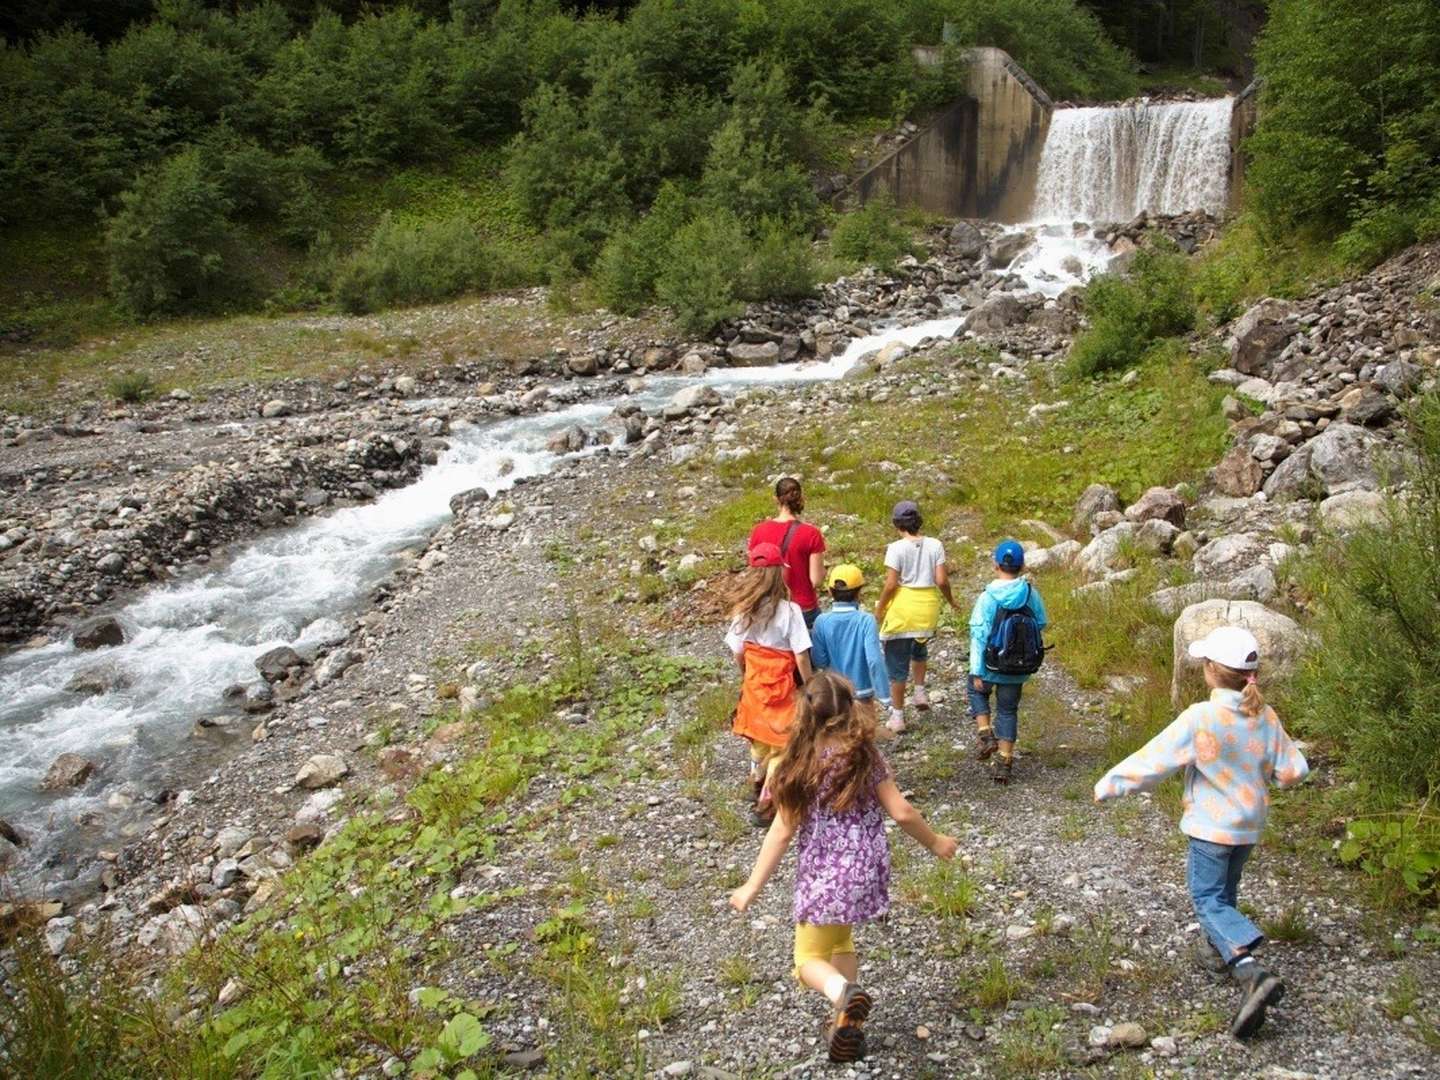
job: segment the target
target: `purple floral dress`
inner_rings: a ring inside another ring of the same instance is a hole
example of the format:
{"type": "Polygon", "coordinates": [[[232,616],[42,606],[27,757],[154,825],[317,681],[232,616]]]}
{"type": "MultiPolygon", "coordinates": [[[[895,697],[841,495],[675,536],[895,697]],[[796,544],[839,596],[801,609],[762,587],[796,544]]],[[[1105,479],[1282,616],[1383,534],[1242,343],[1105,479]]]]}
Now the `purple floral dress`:
{"type": "MultiPolygon", "coordinates": [[[[884,826],[885,814],[875,794],[875,788],[893,775],[882,755],[868,791],[848,810],[838,813],[828,808],[828,799],[834,786],[835,770],[829,767],[822,779],[817,799],[798,835],[798,859],[794,900],[794,922],[821,925],[850,925],[884,916],[889,908],[890,855],[884,826]]],[[[834,752],[822,751],[822,764],[834,752]]]]}

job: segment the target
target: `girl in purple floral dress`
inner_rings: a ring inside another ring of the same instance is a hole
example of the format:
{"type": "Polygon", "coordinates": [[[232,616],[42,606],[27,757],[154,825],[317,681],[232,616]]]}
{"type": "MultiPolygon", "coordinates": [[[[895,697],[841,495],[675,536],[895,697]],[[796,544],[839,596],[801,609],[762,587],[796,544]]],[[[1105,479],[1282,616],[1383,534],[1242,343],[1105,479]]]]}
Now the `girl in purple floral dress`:
{"type": "Polygon", "coordinates": [[[777,811],[749,880],[732,894],[730,904],[743,913],[777,868],[793,837],[799,837],[794,906],[795,923],[794,974],[803,984],[826,995],[835,1010],[825,1032],[832,1062],[854,1061],[865,1054],[863,1026],[873,1006],[871,995],[857,984],[858,967],[852,925],[884,916],[889,910],[890,859],[883,821],[886,814],[938,859],[951,860],[958,846],[952,837],[934,832],[900,792],[888,764],[875,744],[875,720],[856,706],[851,683],[831,671],[819,671],[804,683],[787,748],[770,784],[777,811]]]}

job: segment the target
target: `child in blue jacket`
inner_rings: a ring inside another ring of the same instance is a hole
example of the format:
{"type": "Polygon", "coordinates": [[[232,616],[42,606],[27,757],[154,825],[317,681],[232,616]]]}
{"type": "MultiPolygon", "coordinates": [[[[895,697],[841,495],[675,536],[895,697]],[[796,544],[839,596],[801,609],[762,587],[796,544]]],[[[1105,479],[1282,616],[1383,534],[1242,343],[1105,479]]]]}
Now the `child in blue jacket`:
{"type": "Polygon", "coordinates": [[[859,607],[859,595],[864,583],[863,572],[854,564],[842,564],[833,570],[827,583],[833,602],[831,608],[817,617],[811,631],[811,663],[817,669],[829,669],[845,677],[852,685],[858,707],[874,719],[876,702],[887,708],[891,705],[890,685],[875,617],[859,607]]]}
{"type": "Polygon", "coordinates": [[[995,577],[976,600],[970,619],[970,673],[969,692],[970,712],[977,725],[977,757],[982,761],[993,758],[991,765],[992,780],[1007,785],[1011,775],[1015,743],[1018,735],[1018,709],[1024,684],[1030,676],[1005,674],[988,670],[985,660],[986,649],[997,615],[1003,610],[1017,610],[1027,605],[1042,631],[1049,623],[1041,595],[1031,582],[1023,578],[1024,550],[1018,542],[1005,539],[994,551],[995,577]],[[991,708],[992,693],[994,697],[994,712],[991,708]]]}

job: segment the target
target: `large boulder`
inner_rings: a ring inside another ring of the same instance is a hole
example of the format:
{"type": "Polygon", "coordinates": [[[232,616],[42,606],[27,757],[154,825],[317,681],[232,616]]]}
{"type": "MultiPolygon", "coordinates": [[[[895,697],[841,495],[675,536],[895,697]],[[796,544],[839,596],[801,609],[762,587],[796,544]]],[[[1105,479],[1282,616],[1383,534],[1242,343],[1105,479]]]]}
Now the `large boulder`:
{"type": "Polygon", "coordinates": [[[1088,534],[1097,514],[1104,512],[1119,512],[1122,508],[1121,501],[1114,489],[1102,484],[1090,484],[1077,501],[1071,523],[1072,531],[1083,535],[1088,534]]]}
{"type": "Polygon", "coordinates": [[[1025,322],[1026,310],[1023,304],[1011,293],[999,293],[992,296],[970,313],[966,318],[962,326],[962,330],[979,333],[998,331],[1025,322]]]}
{"type": "Polygon", "coordinates": [[[1418,389],[1423,379],[1423,370],[1419,365],[1404,359],[1397,358],[1386,363],[1378,372],[1376,380],[1384,389],[1398,398],[1408,397],[1418,389]]]}
{"type": "Polygon", "coordinates": [[[338,783],[349,771],[348,765],[341,756],[333,754],[317,754],[309,758],[297,773],[295,781],[298,786],[312,790],[328,787],[338,783]]]}
{"type": "Polygon", "coordinates": [[[1033,244],[1034,236],[1027,232],[1016,232],[999,236],[991,246],[989,254],[989,265],[993,268],[1005,268],[1010,266],[1018,256],[1033,244]]]}
{"type": "Polygon", "coordinates": [[[1128,520],[1139,523],[1154,520],[1165,521],[1179,528],[1184,528],[1186,517],[1186,507],[1184,501],[1171,489],[1157,486],[1149,489],[1129,507],[1125,510],[1125,516],[1128,520]]]}
{"type": "Polygon", "coordinates": [[[738,342],[728,347],[726,352],[733,366],[765,366],[777,364],[780,359],[780,346],[776,342],[767,341],[759,343],[738,342]]]}
{"type": "Polygon", "coordinates": [[[449,509],[454,517],[462,517],[470,509],[488,502],[490,497],[488,492],[482,487],[477,487],[460,492],[449,499],[449,509]]]}
{"type": "Polygon", "coordinates": [[[965,259],[976,259],[984,252],[986,242],[982,231],[972,223],[967,221],[959,221],[951,228],[948,238],[950,254],[958,258],[965,259]]]}
{"type": "Polygon", "coordinates": [[[1103,577],[1115,570],[1122,568],[1120,564],[1125,550],[1133,545],[1137,546],[1136,536],[1138,529],[1134,522],[1123,521],[1097,535],[1079,554],[1076,563],[1090,577],[1103,577]]]}
{"type": "Polygon", "coordinates": [[[1320,504],[1319,511],[1321,521],[1327,528],[1342,532],[1383,522],[1385,516],[1386,498],[1381,493],[1367,490],[1354,490],[1340,493],[1327,498],[1320,504]]]}
{"type": "Polygon", "coordinates": [[[77,625],[72,634],[72,642],[77,649],[90,650],[119,645],[125,641],[123,625],[113,616],[98,616],[86,620],[77,625]]]}
{"type": "Polygon", "coordinates": [[[1259,563],[1268,553],[1268,544],[1265,538],[1258,533],[1242,532],[1219,537],[1202,546],[1196,553],[1193,560],[1193,568],[1197,578],[1213,580],[1230,580],[1259,563]]]}
{"type": "Polygon", "coordinates": [[[1300,447],[1276,467],[1263,486],[1267,498],[1273,501],[1310,497],[1316,484],[1311,472],[1312,443],[1300,447]]]}
{"type": "Polygon", "coordinates": [[[1244,445],[1231,448],[1216,465],[1213,472],[1213,481],[1215,488],[1224,494],[1234,497],[1248,497],[1261,490],[1264,482],[1264,468],[1244,445]]]}
{"type": "Polygon", "coordinates": [[[1172,703],[1178,708],[1204,691],[1197,688],[1197,666],[1188,654],[1189,644],[1202,638],[1219,626],[1241,626],[1253,633],[1261,646],[1261,679],[1285,678],[1292,672],[1307,643],[1307,636],[1295,621],[1256,602],[1213,599],[1194,604],[1184,609],[1173,626],[1173,651],[1172,703]]]}
{"type": "Polygon", "coordinates": [[[1259,302],[1238,318],[1232,328],[1231,358],[1230,367],[1247,375],[1263,376],[1268,373],[1273,362],[1295,331],[1295,326],[1285,321],[1293,310],[1293,305],[1285,301],[1267,299],[1259,302]]]}
{"type": "Polygon", "coordinates": [[[716,389],[708,384],[702,383],[685,387],[672,396],[664,410],[664,415],[670,419],[678,419],[698,409],[708,408],[721,404],[723,399],[716,389]]]}
{"type": "Polygon", "coordinates": [[[292,668],[303,666],[305,660],[290,646],[279,646],[263,653],[254,661],[255,666],[267,683],[274,683],[285,679],[292,668]]]}
{"type": "Polygon", "coordinates": [[[60,755],[52,762],[41,784],[42,791],[60,791],[75,788],[84,784],[95,771],[97,765],[78,754],[66,752],[60,755]]]}
{"type": "Polygon", "coordinates": [[[1331,495],[1358,489],[1374,489],[1380,486],[1380,439],[1361,427],[1346,423],[1333,423],[1309,444],[1311,476],[1331,495]]]}

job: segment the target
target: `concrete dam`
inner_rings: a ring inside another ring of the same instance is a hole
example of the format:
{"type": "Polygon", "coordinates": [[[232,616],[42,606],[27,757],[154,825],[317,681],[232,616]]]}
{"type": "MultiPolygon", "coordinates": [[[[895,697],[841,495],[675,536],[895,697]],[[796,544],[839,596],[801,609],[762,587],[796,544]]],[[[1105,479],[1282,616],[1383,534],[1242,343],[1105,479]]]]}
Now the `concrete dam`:
{"type": "MultiPolygon", "coordinates": [[[[968,50],[968,91],[906,143],[861,175],[848,190],[862,203],[885,192],[897,203],[952,217],[976,217],[1010,223],[1030,221],[1124,221],[1143,211],[1162,214],[1204,209],[1217,214],[1233,202],[1242,166],[1237,146],[1254,121],[1252,94],[1190,102],[1133,101],[1100,107],[1058,107],[1011,57],[995,47],[968,50]]],[[[916,49],[921,62],[939,63],[939,49],[916,49]]]]}

